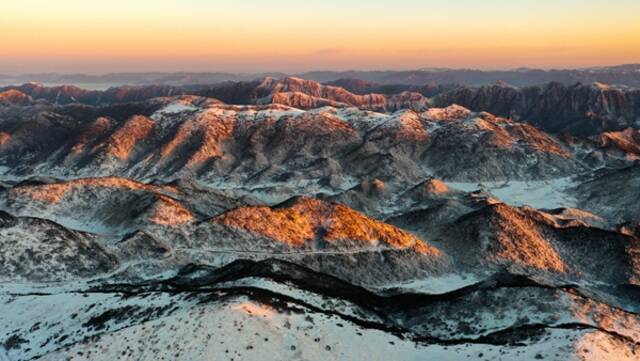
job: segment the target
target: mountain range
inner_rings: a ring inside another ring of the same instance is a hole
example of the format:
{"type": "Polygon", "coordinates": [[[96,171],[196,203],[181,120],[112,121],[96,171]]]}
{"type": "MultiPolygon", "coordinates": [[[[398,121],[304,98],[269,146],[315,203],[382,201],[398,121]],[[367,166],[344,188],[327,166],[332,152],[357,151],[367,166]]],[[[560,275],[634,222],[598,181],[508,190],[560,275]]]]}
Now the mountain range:
{"type": "Polygon", "coordinates": [[[523,68],[504,70],[454,69],[446,68],[427,68],[412,70],[387,70],[365,71],[360,70],[342,71],[311,71],[299,73],[284,73],[280,72],[260,73],[192,72],[148,72],[112,73],[95,75],[89,74],[71,74],[45,73],[4,75],[0,74],[0,84],[12,84],[36,81],[51,84],[73,84],[91,87],[105,88],[110,86],[129,85],[151,85],[155,84],[170,85],[208,84],[230,81],[249,81],[269,77],[281,78],[291,76],[322,82],[330,82],[348,79],[363,81],[381,86],[405,85],[413,86],[458,84],[468,86],[479,86],[503,81],[514,86],[526,86],[539,85],[551,82],[558,82],[568,85],[579,82],[586,83],[598,82],[636,87],[640,86],[640,64],[626,64],[624,65],[606,66],[571,69],[544,69],[523,68]]]}
{"type": "MultiPolygon", "coordinates": [[[[181,84],[171,81],[98,90],[30,83],[0,88],[0,360],[304,359],[501,360],[637,360],[640,354],[640,102],[637,89],[592,82],[603,74],[634,80],[639,76],[635,66],[567,71],[572,78],[541,84],[446,84],[397,72],[338,74],[334,79],[315,72],[307,79],[274,74],[257,80],[233,78],[214,84],[181,84]]],[[[452,70],[424,70],[416,73],[449,80],[452,70]]],[[[501,73],[545,76],[558,73],[520,70],[501,73]]],[[[477,72],[456,72],[471,79],[477,72]]]]}

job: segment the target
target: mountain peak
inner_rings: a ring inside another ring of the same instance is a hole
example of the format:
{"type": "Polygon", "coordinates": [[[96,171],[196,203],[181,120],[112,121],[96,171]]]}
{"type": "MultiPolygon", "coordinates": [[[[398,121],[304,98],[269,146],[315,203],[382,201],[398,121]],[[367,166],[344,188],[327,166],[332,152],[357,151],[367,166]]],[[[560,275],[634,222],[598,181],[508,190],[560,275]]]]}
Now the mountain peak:
{"type": "Polygon", "coordinates": [[[343,205],[320,200],[308,197],[296,197],[276,207],[245,207],[232,210],[215,218],[215,222],[273,239],[295,247],[300,247],[316,242],[324,243],[326,247],[346,247],[350,248],[375,247],[398,249],[412,249],[420,253],[438,257],[442,256],[440,251],[408,233],[394,227],[367,217],[343,205]]]}
{"type": "Polygon", "coordinates": [[[9,89],[4,91],[0,91],[0,104],[26,105],[32,103],[32,99],[26,94],[22,92],[15,89],[9,89]]]}

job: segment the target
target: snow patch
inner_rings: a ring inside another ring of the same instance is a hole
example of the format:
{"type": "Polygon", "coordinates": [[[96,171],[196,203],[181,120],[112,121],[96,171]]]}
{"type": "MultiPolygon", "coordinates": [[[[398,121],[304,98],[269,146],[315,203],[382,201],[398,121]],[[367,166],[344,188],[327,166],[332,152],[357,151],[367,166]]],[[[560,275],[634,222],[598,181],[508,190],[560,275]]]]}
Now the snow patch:
{"type": "Polygon", "coordinates": [[[160,121],[168,117],[177,115],[178,114],[186,112],[194,112],[200,109],[190,104],[186,104],[183,102],[176,101],[169,104],[152,114],[150,118],[156,121],[160,121]]]}
{"type": "Polygon", "coordinates": [[[470,274],[449,274],[437,277],[431,277],[413,280],[407,282],[399,283],[390,288],[402,290],[404,292],[410,292],[434,294],[441,294],[453,291],[479,282],[483,279],[476,275],[470,274]]]}
{"type": "Polygon", "coordinates": [[[515,206],[529,205],[535,208],[545,208],[547,209],[573,207],[577,207],[577,199],[569,194],[568,189],[575,186],[576,184],[572,177],[554,179],[539,181],[523,181],[489,182],[476,183],[470,182],[444,182],[451,187],[468,192],[481,189],[489,192],[505,203],[515,206]]]}

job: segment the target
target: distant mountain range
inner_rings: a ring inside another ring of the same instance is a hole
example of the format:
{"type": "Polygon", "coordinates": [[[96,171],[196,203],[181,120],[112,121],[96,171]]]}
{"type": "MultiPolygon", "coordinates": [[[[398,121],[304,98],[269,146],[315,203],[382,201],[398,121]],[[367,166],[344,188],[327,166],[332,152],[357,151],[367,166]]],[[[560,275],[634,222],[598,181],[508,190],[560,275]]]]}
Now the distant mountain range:
{"type": "Polygon", "coordinates": [[[125,85],[141,85],[158,84],[167,85],[210,84],[228,81],[246,81],[270,77],[280,78],[287,76],[294,76],[322,82],[329,82],[341,79],[358,79],[383,85],[432,85],[455,84],[475,86],[490,84],[499,81],[516,86],[529,86],[552,82],[571,84],[578,82],[598,82],[636,87],[640,86],[640,63],[623,65],[574,69],[562,69],[546,70],[525,68],[491,71],[487,70],[465,69],[429,68],[405,71],[312,71],[304,73],[253,73],[197,72],[167,72],[113,73],[99,75],[46,73],[13,75],[0,75],[0,83],[15,84],[34,81],[49,84],[71,84],[102,89],[110,86],[125,85]]]}
{"type": "Polygon", "coordinates": [[[456,85],[424,86],[400,85],[383,85],[356,79],[343,79],[325,84],[310,80],[293,77],[276,78],[268,77],[260,80],[246,81],[229,81],[211,85],[195,84],[182,86],[164,85],[146,85],[113,87],[106,90],[88,90],[68,85],[49,87],[34,83],[0,88],[0,103],[25,104],[44,102],[55,105],[79,104],[93,106],[107,106],[119,104],[126,106],[144,106],[138,103],[159,97],[184,96],[204,97],[228,104],[245,105],[277,104],[306,110],[327,106],[338,108],[355,107],[365,111],[390,112],[405,109],[421,112],[434,107],[444,108],[453,105],[459,105],[477,112],[486,111],[499,116],[528,122],[547,132],[587,136],[609,131],[620,131],[629,127],[640,128],[640,89],[610,86],[600,83],[583,84],[579,83],[568,85],[556,82],[538,86],[514,87],[501,83],[477,87],[456,85]]]}

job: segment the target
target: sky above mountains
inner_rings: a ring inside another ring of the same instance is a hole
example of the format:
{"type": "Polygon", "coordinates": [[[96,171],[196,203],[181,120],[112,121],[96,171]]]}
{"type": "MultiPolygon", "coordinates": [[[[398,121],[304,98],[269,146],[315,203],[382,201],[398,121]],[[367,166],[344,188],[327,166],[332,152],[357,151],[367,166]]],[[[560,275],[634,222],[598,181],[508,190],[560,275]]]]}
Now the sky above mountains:
{"type": "Polygon", "coordinates": [[[49,72],[176,71],[243,71],[247,72],[364,69],[412,69],[424,67],[465,67],[485,69],[499,69],[520,67],[563,68],[640,62],[640,0],[483,0],[466,0],[432,1],[427,0],[365,1],[346,0],[304,1],[278,0],[269,1],[247,0],[115,0],[98,2],[74,0],[25,0],[2,3],[0,18],[0,73],[49,72]]]}

